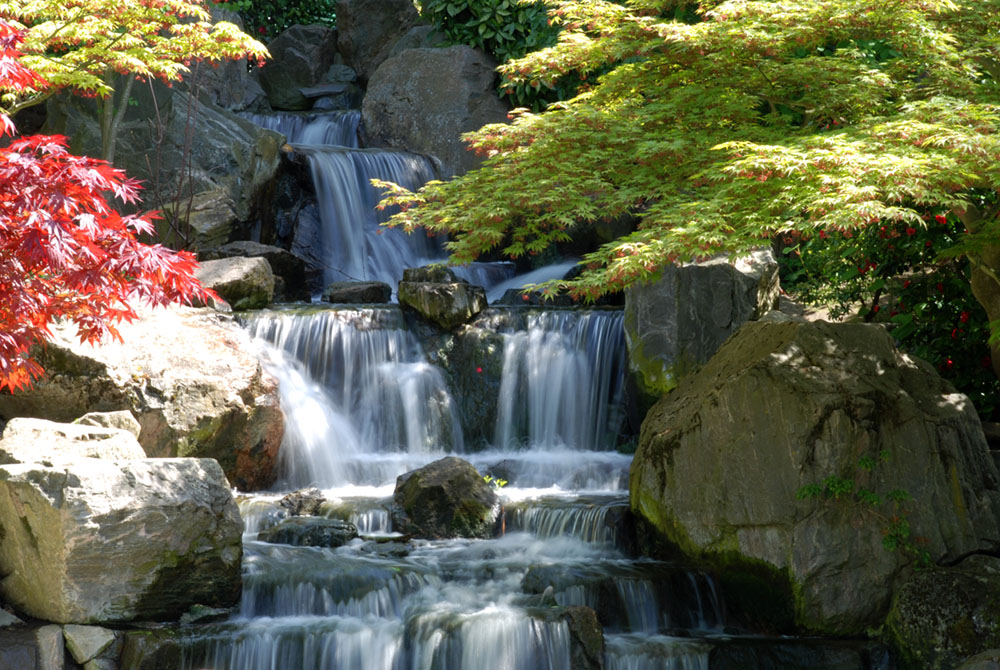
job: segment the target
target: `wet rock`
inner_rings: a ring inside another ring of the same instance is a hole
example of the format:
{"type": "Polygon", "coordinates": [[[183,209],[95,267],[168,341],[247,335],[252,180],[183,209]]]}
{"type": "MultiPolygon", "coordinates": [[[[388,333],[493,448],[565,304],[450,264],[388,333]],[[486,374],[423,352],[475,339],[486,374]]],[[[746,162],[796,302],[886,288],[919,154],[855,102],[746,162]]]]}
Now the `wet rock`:
{"type": "Polygon", "coordinates": [[[431,266],[424,268],[404,269],[403,280],[399,282],[398,295],[400,305],[416,312],[424,319],[446,330],[452,330],[469,321],[487,306],[484,289],[457,278],[451,270],[442,266],[431,266]]]}
{"type": "Polygon", "coordinates": [[[390,300],[392,291],[390,286],[383,282],[340,281],[328,284],[324,290],[322,296],[323,302],[347,304],[361,304],[386,303],[390,300]]]}
{"type": "Polygon", "coordinates": [[[61,670],[66,667],[66,656],[61,626],[40,624],[36,623],[0,631],[0,668],[15,670],[61,670]]]}
{"type": "Polygon", "coordinates": [[[354,69],[362,83],[367,83],[370,76],[387,57],[395,43],[419,22],[419,16],[411,0],[337,0],[336,8],[338,35],[337,48],[347,65],[354,69]]]}
{"type": "Polygon", "coordinates": [[[238,257],[263,257],[268,263],[276,281],[283,280],[281,294],[275,288],[275,300],[308,300],[309,291],[305,284],[306,280],[306,264],[304,259],[282,248],[251,241],[235,241],[198,255],[201,261],[238,257]]]}
{"type": "Polygon", "coordinates": [[[602,627],[594,610],[588,607],[578,606],[564,607],[564,618],[568,625],[570,637],[570,666],[576,670],[604,670],[605,642],[602,627]]]}
{"type": "Polygon", "coordinates": [[[872,668],[894,668],[888,651],[884,646],[874,642],[864,642],[825,640],[796,640],[736,638],[713,645],[706,655],[706,666],[716,670],[745,670],[749,668],[772,668],[784,670],[813,670],[820,668],[827,670],[868,670],[872,668]]]}
{"type": "Polygon", "coordinates": [[[236,205],[229,190],[223,186],[198,193],[188,201],[167,203],[164,207],[164,218],[155,222],[159,241],[175,248],[203,249],[216,247],[225,243],[238,232],[239,224],[239,217],[236,212],[236,205]]]}
{"type": "Polygon", "coordinates": [[[371,77],[362,108],[364,123],[370,141],[375,145],[401,149],[433,156],[439,160],[443,177],[459,175],[479,166],[482,159],[469,150],[461,139],[461,135],[491,123],[506,123],[508,108],[495,91],[495,60],[479,50],[460,45],[441,49],[409,49],[383,62],[371,77]]]}
{"type": "Polygon", "coordinates": [[[266,93],[271,107],[280,110],[306,110],[311,108],[312,102],[303,94],[301,89],[313,87],[320,83],[333,63],[337,52],[337,31],[325,26],[316,24],[307,26],[294,25],[283,31],[266,45],[272,57],[259,71],[260,84],[266,93]]]}
{"type": "Polygon", "coordinates": [[[146,458],[145,452],[134,434],[123,429],[60,423],[32,418],[14,418],[7,423],[0,441],[0,450],[16,462],[61,462],[82,458],[127,459],[146,458]]]}
{"type": "Polygon", "coordinates": [[[75,624],[68,624],[63,627],[63,633],[65,640],[66,646],[75,661],[83,665],[96,658],[112,646],[116,639],[115,632],[99,626],[87,626],[75,624]]]}
{"type": "Polygon", "coordinates": [[[0,583],[0,592],[7,603],[32,616],[59,623],[104,623],[176,618],[194,603],[225,607],[237,601],[241,589],[242,523],[227,480],[216,462],[209,459],[154,459],[123,461],[84,459],[53,468],[35,464],[0,466],[0,522],[5,536],[0,548],[0,570],[6,576],[0,583]],[[108,579],[108,566],[114,566],[114,579],[108,579]]]}
{"type": "Polygon", "coordinates": [[[887,622],[889,635],[904,661],[904,667],[938,670],[956,667],[969,657],[1000,647],[1000,558],[982,555],[970,556],[955,567],[937,567],[919,570],[909,577],[896,592],[887,622]]]}
{"type": "Polygon", "coordinates": [[[925,551],[932,562],[954,560],[972,551],[996,549],[1000,504],[1000,475],[990,458],[976,412],[969,401],[924,362],[898,352],[886,331],[878,325],[792,322],[750,322],[738,331],[700,371],[682,380],[679,388],[658,402],[646,417],[631,469],[630,494],[632,510],[651,529],[654,548],[664,551],[671,547],[718,567],[730,602],[754,608],[759,619],[834,634],[857,634],[881,622],[888,610],[893,583],[913,561],[909,550],[887,551],[882,542],[890,530],[883,520],[896,514],[890,492],[905,491],[911,537],[922,539],[912,550],[925,551]],[[880,497],[866,503],[851,492],[840,500],[796,497],[805,486],[823,483],[830,476],[880,497]]]}
{"type": "Polygon", "coordinates": [[[330,519],[319,517],[298,516],[281,522],[274,526],[258,533],[257,539],[264,542],[304,546],[336,548],[345,544],[358,537],[357,529],[353,524],[337,519],[330,519]]]}
{"type": "Polygon", "coordinates": [[[393,528],[403,533],[424,538],[450,538],[457,537],[488,538],[494,536],[500,508],[499,500],[493,490],[470,463],[455,457],[446,457],[398,477],[393,497],[392,516],[393,528]]]}
{"type": "Polygon", "coordinates": [[[295,516],[316,516],[320,514],[320,509],[325,500],[322,492],[315,488],[309,488],[295,491],[286,495],[278,501],[278,505],[283,508],[288,510],[289,514],[295,516]]]}
{"type": "Polygon", "coordinates": [[[272,302],[274,295],[275,279],[269,263],[262,257],[232,257],[216,260],[202,262],[196,273],[196,277],[208,288],[212,289],[231,305],[233,310],[238,311],[264,308],[272,302]]]}
{"type": "Polygon", "coordinates": [[[124,643],[121,658],[121,668],[132,670],[175,670],[184,666],[183,649],[179,641],[176,629],[158,629],[153,630],[127,631],[124,635],[124,643]]]}
{"type": "Polygon", "coordinates": [[[636,284],[625,292],[625,328],[630,370],[641,392],[658,398],[673,388],[679,379],[707,361],[725,340],[747,321],[757,319],[776,306],[779,288],[776,262],[770,250],[763,250],[731,263],[724,257],[701,263],[665,267],[661,279],[649,284],[636,284]]]}
{"type": "Polygon", "coordinates": [[[24,416],[66,422],[93,411],[130,411],[142,426],[139,441],[148,456],[159,457],[182,456],[211,457],[219,461],[233,485],[244,491],[266,488],[274,482],[276,460],[284,429],[284,418],[279,406],[276,380],[265,373],[245,343],[245,333],[230,320],[211,311],[178,307],[143,311],[136,322],[118,325],[124,343],[110,341],[94,347],[80,343],[74,329],[62,323],[53,327],[53,339],[36,353],[47,374],[31,388],[14,394],[0,393],[0,415],[9,418],[24,416]]]}

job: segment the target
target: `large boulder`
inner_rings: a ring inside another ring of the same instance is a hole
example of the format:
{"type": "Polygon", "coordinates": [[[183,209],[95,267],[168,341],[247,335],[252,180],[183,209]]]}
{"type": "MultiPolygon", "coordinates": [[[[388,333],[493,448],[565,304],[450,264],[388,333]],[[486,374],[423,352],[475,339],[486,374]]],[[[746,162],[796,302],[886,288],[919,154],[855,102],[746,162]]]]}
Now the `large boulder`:
{"type": "Polygon", "coordinates": [[[215,291],[237,311],[263,308],[271,304],[274,296],[275,278],[269,263],[263,257],[246,257],[238,256],[202,262],[195,275],[204,286],[215,291]]]}
{"type": "Polygon", "coordinates": [[[19,417],[11,419],[4,428],[0,444],[0,458],[5,457],[8,462],[29,462],[56,461],[61,462],[83,458],[126,459],[146,458],[146,454],[134,433],[120,428],[84,425],[75,423],[60,423],[34,418],[19,417]]]}
{"type": "Polygon", "coordinates": [[[391,288],[387,283],[376,281],[341,281],[328,284],[321,295],[324,302],[343,304],[358,304],[387,303],[391,298],[391,288]]]}
{"type": "Polygon", "coordinates": [[[440,171],[444,177],[461,174],[478,166],[481,161],[461,140],[461,135],[491,123],[507,122],[507,105],[498,98],[495,88],[495,60],[482,52],[467,46],[453,46],[441,49],[409,49],[383,62],[371,77],[362,110],[365,127],[370,141],[375,145],[391,147],[434,156],[440,161],[440,171]]]}
{"type": "Polygon", "coordinates": [[[283,248],[250,241],[234,241],[198,255],[200,260],[213,260],[237,257],[262,257],[267,261],[275,278],[275,299],[309,299],[309,292],[305,284],[306,264],[304,259],[283,248]]]}
{"type": "Polygon", "coordinates": [[[955,668],[966,658],[1000,647],[1000,558],[982,555],[970,556],[955,567],[938,567],[917,571],[896,592],[887,622],[887,630],[906,668],[933,670],[955,668]]]}
{"type": "Polygon", "coordinates": [[[431,266],[423,268],[412,268],[404,270],[403,278],[398,285],[398,299],[401,306],[413,310],[426,320],[446,330],[451,330],[469,321],[488,306],[484,289],[457,278],[450,269],[439,266],[431,266]]]}
{"type": "Polygon", "coordinates": [[[495,534],[500,507],[496,494],[471,463],[455,457],[446,457],[399,476],[395,487],[391,512],[393,528],[402,533],[431,539],[460,537],[489,538],[495,534]]]}
{"type": "Polygon", "coordinates": [[[269,487],[274,482],[276,461],[284,426],[276,380],[266,373],[246,345],[244,332],[229,319],[208,310],[177,307],[144,311],[138,321],[118,326],[124,342],[109,341],[97,347],[81,344],[73,328],[63,323],[54,327],[52,341],[35,352],[47,375],[32,388],[14,394],[0,393],[0,416],[6,419],[25,416],[68,422],[90,411],[130,410],[141,425],[139,440],[148,456],[160,457],[183,456],[211,457],[219,461],[233,485],[245,491],[269,487]]]}
{"type": "Polygon", "coordinates": [[[297,516],[283,521],[258,533],[257,540],[263,542],[303,546],[334,548],[339,547],[358,537],[358,531],[354,524],[342,520],[308,516],[297,516]]]}
{"type": "Polygon", "coordinates": [[[912,562],[912,554],[924,552],[931,562],[953,560],[972,551],[997,548],[1000,513],[1000,476],[989,454],[978,417],[970,402],[924,362],[898,352],[886,331],[877,325],[757,321],[743,326],[699,372],[683,379],[677,389],[659,401],[646,416],[630,475],[631,506],[653,536],[691,556],[714,563],[746,605],[779,622],[786,615],[788,625],[836,634],[856,634],[880,623],[888,609],[893,583],[912,562]],[[901,490],[913,500],[892,502],[901,490]],[[898,544],[898,551],[887,551],[884,542],[898,544]]]}
{"type": "Polygon", "coordinates": [[[0,593],[6,603],[31,616],[59,623],[91,623],[174,619],[194,604],[223,607],[234,605],[241,591],[242,523],[228,483],[219,465],[211,459],[151,459],[120,461],[82,459],[63,466],[50,467],[38,464],[0,466],[0,526],[4,532],[0,550],[0,593]]]}
{"type": "MultiPolygon", "coordinates": [[[[254,111],[267,106],[265,93],[254,75],[256,71],[248,67],[247,58],[209,63],[204,62],[193,64],[191,73],[184,79],[184,85],[212,103],[226,109],[237,111],[249,110],[254,111]]],[[[224,3],[207,3],[213,23],[224,21],[235,24],[242,30],[246,30],[240,14],[234,9],[228,9],[224,3]]]]}
{"type": "MultiPolygon", "coordinates": [[[[210,200],[218,205],[217,214],[223,217],[230,201],[236,221],[247,224],[260,214],[260,203],[278,169],[280,149],[285,139],[280,134],[260,127],[234,113],[203,100],[196,100],[178,88],[173,89],[154,83],[153,87],[135,86],[130,96],[135,104],[129,106],[117,135],[115,165],[145,183],[144,199],[150,207],[177,212],[180,218],[171,229],[176,241],[188,235],[188,248],[196,248],[200,241],[188,229],[188,202],[192,195],[222,190],[227,200],[219,201],[216,193],[210,200]]],[[[82,155],[101,155],[101,141],[97,107],[92,101],[79,96],[59,95],[49,100],[46,131],[70,136],[72,152],[82,155]]],[[[214,232],[212,246],[217,246],[220,234],[214,232]]],[[[229,239],[238,235],[234,229],[229,239]]]]}
{"type": "Polygon", "coordinates": [[[337,48],[347,65],[356,71],[362,83],[366,82],[379,65],[385,60],[395,43],[409,31],[419,20],[419,16],[411,0],[338,0],[336,4],[337,25],[338,29],[337,48]]]}
{"type": "Polygon", "coordinates": [[[722,257],[699,263],[666,266],[660,279],[652,283],[634,285],[625,291],[625,328],[630,370],[642,393],[658,397],[672,389],[680,377],[706,362],[743,323],[757,319],[776,307],[779,293],[778,267],[771,250],[762,250],[733,261],[722,257]]]}
{"type": "Polygon", "coordinates": [[[199,249],[214,248],[224,244],[236,234],[239,228],[239,218],[236,212],[236,205],[228,188],[221,186],[195,194],[189,201],[167,203],[164,207],[164,217],[155,221],[159,241],[173,248],[184,248],[199,249]]]}
{"type": "Polygon", "coordinates": [[[294,25],[280,33],[267,46],[272,58],[260,70],[260,83],[266,93],[272,108],[283,110],[306,110],[311,108],[313,102],[301,92],[320,83],[334,62],[337,52],[337,32],[326,26],[315,24],[306,26],[294,25]]]}

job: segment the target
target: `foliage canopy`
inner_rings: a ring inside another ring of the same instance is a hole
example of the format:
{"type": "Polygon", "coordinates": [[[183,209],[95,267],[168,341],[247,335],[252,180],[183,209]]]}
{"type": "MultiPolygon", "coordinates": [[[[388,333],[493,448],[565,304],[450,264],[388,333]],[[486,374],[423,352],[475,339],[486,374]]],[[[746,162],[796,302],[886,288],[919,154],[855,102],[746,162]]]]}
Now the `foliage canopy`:
{"type": "MultiPolygon", "coordinates": [[[[28,385],[43,372],[29,352],[32,345],[47,340],[49,323],[60,317],[75,323],[82,341],[95,342],[107,336],[118,337],[115,323],[136,318],[135,303],[163,304],[209,298],[210,294],[194,278],[195,261],[192,255],[138,242],[137,236],[154,232],[149,216],[120,216],[109,204],[106,193],[126,202],[136,201],[137,184],[103,161],[68,154],[63,137],[34,136],[17,139],[8,147],[0,149],[0,389],[16,390],[28,385]]],[[[44,79],[22,66],[17,48],[23,32],[0,19],[0,87],[7,90],[42,91],[47,85],[44,79]]],[[[8,115],[0,113],[0,135],[16,132],[8,115]]]]}
{"type": "Polygon", "coordinates": [[[665,263],[697,259],[720,251],[740,253],[767,243],[775,234],[849,231],[881,223],[926,227],[925,216],[949,212],[961,220],[968,233],[951,253],[965,255],[973,264],[973,288],[992,319],[1000,319],[1000,254],[995,191],[1000,185],[1000,1],[938,0],[704,0],[696,10],[671,0],[550,0],[550,16],[563,27],[558,44],[502,65],[501,72],[513,81],[539,87],[572,70],[597,80],[583,85],[577,97],[537,114],[518,109],[509,125],[490,125],[466,136],[472,148],[487,158],[483,167],[448,183],[432,182],[415,194],[393,187],[385,202],[404,207],[389,224],[451,234],[450,250],[456,262],[468,262],[493,249],[514,257],[539,253],[595,221],[635,217],[636,230],[585,256],[579,278],[543,285],[549,293],[562,289],[586,299],[656,276],[665,263]]]}

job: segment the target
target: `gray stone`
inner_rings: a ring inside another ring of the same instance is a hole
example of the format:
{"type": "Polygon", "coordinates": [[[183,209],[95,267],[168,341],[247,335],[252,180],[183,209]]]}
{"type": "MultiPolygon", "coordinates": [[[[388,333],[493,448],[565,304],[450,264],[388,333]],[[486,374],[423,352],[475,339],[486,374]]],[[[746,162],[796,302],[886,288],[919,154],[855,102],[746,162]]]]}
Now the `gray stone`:
{"type": "Polygon", "coordinates": [[[245,332],[230,319],[207,310],[176,307],[142,311],[137,321],[118,325],[124,343],[109,341],[95,347],[80,343],[74,328],[65,324],[54,325],[52,341],[35,353],[47,374],[31,388],[14,394],[0,394],[0,416],[7,418],[25,416],[67,422],[92,411],[130,410],[142,426],[139,441],[147,455],[157,457],[184,456],[212,457],[219,461],[233,485],[244,491],[266,488],[274,482],[276,461],[285,423],[279,405],[276,380],[265,372],[247,345],[245,332]]]}
{"type": "Polygon", "coordinates": [[[398,286],[398,299],[401,306],[415,311],[424,319],[446,330],[452,330],[469,321],[487,307],[486,295],[482,287],[474,286],[463,280],[457,279],[452,271],[442,266],[430,266],[426,268],[404,269],[404,275],[398,286]]]}
{"type": "Polygon", "coordinates": [[[391,297],[391,287],[383,282],[340,281],[328,284],[322,295],[323,302],[354,304],[387,303],[391,297]]]}
{"type": "Polygon", "coordinates": [[[482,159],[469,150],[461,138],[462,133],[476,130],[487,124],[507,122],[507,105],[501,101],[495,90],[495,61],[482,52],[467,46],[453,46],[445,49],[410,49],[384,61],[371,77],[362,108],[363,119],[369,139],[374,145],[397,148],[433,156],[440,160],[442,177],[461,174],[478,166],[482,159]]]}
{"type": "Polygon", "coordinates": [[[268,306],[273,301],[275,280],[270,264],[262,257],[231,257],[212,261],[203,261],[195,274],[204,286],[213,290],[231,305],[234,311],[258,309],[268,306]]]}
{"type": "Polygon", "coordinates": [[[0,609],[0,629],[15,626],[22,625],[24,622],[13,614],[3,609],[0,609]]]}
{"type": "Polygon", "coordinates": [[[944,670],[957,667],[964,659],[1000,647],[1000,558],[982,555],[970,556],[955,567],[936,567],[920,570],[911,575],[895,593],[891,610],[886,622],[889,636],[907,667],[917,667],[929,670],[944,670]]]}
{"type": "MultiPolygon", "coordinates": [[[[173,90],[155,82],[152,88],[137,85],[131,95],[137,104],[129,107],[117,136],[115,165],[132,177],[144,182],[143,198],[147,207],[179,212],[181,218],[175,227],[180,231],[188,231],[187,213],[189,196],[208,192],[213,194],[208,200],[219,204],[203,211],[205,220],[198,214],[190,227],[194,229],[187,248],[199,248],[198,229],[227,216],[225,201],[218,198],[217,191],[222,189],[238,222],[249,222],[257,215],[262,196],[277,172],[284,136],[260,127],[232,112],[205,101],[195,101],[178,87],[173,90]],[[185,186],[179,193],[181,180],[185,186]]],[[[79,96],[58,95],[48,101],[46,132],[69,135],[73,152],[82,155],[101,155],[100,129],[96,104],[79,96]]],[[[210,247],[229,240],[219,238],[222,233],[212,232],[210,247]]],[[[158,230],[164,231],[170,226],[162,221],[158,230]]]]}
{"type": "Polygon", "coordinates": [[[700,371],[683,379],[677,389],[659,401],[646,416],[630,475],[631,507],[656,536],[693,557],[716,564],[722,577],[760,585],[755,594],[744,588],[748,603],[778,621],[783,613],[799,628],[836,634],[858,634],[882,621],[888,609],[893,583],[913,561],[910,550],[887,551],[883,545],[888,519],[898,514],[887,495],[900,489],[913,498],[904,504],[916,551],[925,551],[932,562],[949,561],[978,550],[997,550],[1000,509],[1000,475],[988,452],[978,418],[970,402],[924,362],[899,353],[881,325],[858,324],[750,322],[729,339],[700,371]],[[803,486],[823,483],[829,476],[851,481],[883,499],[873,507],[852,497],[796,499],[803,486]]]}
{"type": "Polygon", "coordinates": [[[665,266],[661,279],[649,284],[634,285],[625,291],[625,331],[631,373],[643,393],[658,397],[672,389],[680,378],[706,362],[725,340],[747,321],[757,319],[776,307],[779,290],[777,264],[770,250],[763,250],[731,263],[724,257],[701,263],[665,266]]]}
{"type": "MultiPolygon", "coordinates": [[[[267,106],[266,95],[255,76],[256,71],[248,67],[247,59],[243,58],[236,60],[226,60],[215,63],[204,62],[193,66],[191,75],[186,76],[184,82],[190,89],[196,90],[200,97],[220,107],[235,111],[255,111],[267,106]]],[[[209,3],[207,7],[211,13],[213,23],[224,21],[232,23],[244,31],[245,29],[241,16],[237,11],[229,10],[224,4],[209,3]]]]}
{"type": "Polygon", "coordinates": [[[393,528],[405,534],[431,539],[460,537],[487,538],[494,536],[500,507],[496,494],[471,463],[455,457],[446,457],[399,476],[396,481],[391,512],[393,528]]]}
{"type": "Polygon", "coordinates": [[[318,515],[320,512],[320,507],[326,500],[321,491],[315,488],[308,488],[292,492],[284,496],[278,501],[278,505],[288,511],[288,513],[294,516],[305,515],[318,515]]]}
{"type": "Polygon", "coordinates": [[[1000,649],[992,649],[976,655],[964,661],[956,670],[1000,670],[1000,649]]]}
{"type": "Polygon", "coordinates": [[[15,670],[62,670],[66,667],[62,632],[60,627],[55,625],[40,625],[36,623],[0,631],[0,668],[15,670]]]}
{"type": "Polygon", "coordinates": [[[237,257],[262,257],[267,261],[276,279],[281,278],[284,282],[284,297],[290,300],[309,299],[309,292],[306,286],[306,263],[304,259],[285,249],[252,241],[234,241],[198,255],[201,260],[214,260],[237,257]]]}
{"type": "Polygon", "coordinates": [[[89,626],[74,624],[68,624],[63,627],[63,634],[65,638],[66,646],[77,663],[83,664],[97,657],[115,641],[115,633],[108,629],[97,626],[89,626]]]}
{"type": "Polygon", "coordinates": [[[337,32],[329,27],[316,24],[307,26],[294,25],[276,36],[267,46],[272,58],[260,70],[260,83],[268,97],[271,107],[283,110],[308,110],[312,104],[301,90],[313,87],[320,83],[334,61],[337,51],[337,32]]]}
{"type": "Polygon", "coordinates": [[[570,653],[571,657],[570,666],[576,670],[603,670],[605,654],[605,641],[602,627],[595,612],[592,608],[583,606],[569,606],[564,608],[564,619],[568,625],[570,641],[570,653]]]}
{"type": "Polygon", "coordinates": [[[346,64],[355,70],[361,83],[367,83],[370,76],[387,57],[393,46],[420,18],[411,0],[337,0],[336,7],[338,34],[337,48],[346,64]]]}
{"type": "Polygon", "coordinates": [[[447,37],[430,25],[418,25],[413,27],[397,41],[394,44],[387,57],[394,57],[409,49],[435,48],[446,47],[447,37]]]}
{"type": "Polygon", "coordinates": [[[264,542],[304,546],[335,548],[343,545],[358,537],[358,531],[354,524],[338,519],[331,519],[319,517],[297,516],[283,521],[272,527],[258,533],[257,540],[264,542]]]}
{"type": "Polygon", "coordinates": [[[64,462],[82,458],[123,459],[145,458],[146,455],[135,434],[123,429],[54,422],[36,418],[18,417],[10,420],[5,427],[0,442],[0,451],[18,462],[64,462]]]}
{"type": "Polygon", "coordinates": [[[227,188],[220,187],[196,194],[190,201],[176,202],[169,203],[164,209],[165,217],[156,222],[158,236],[161,242],[175,248],[185,248],[198,249],[213,248],[226,243],[238,231],[239,219],[235,210],[236,206],[227,188]]]}
{"type": "Polygon", "coordinates": [[[112,412],[90,412],[72,422],[84,426],[96,426],[108,428],[115,428],[128,431],[138,438],[141,431],[141,426],[131,411],[124,410],[112,412]]]}
{"type": "Polygon", "coordinates": [[[151,459],[114,462],[87,458],[64,466],[14,465],[0,467],[0,522],[5,534],[0,549],[1,593],[6,602],[31,616],[61,623],[105,623],[176,618],[194,603],[228,607],[238,599],[241,587],[242,521],[221,467],[212,459],[151,459]],[[108,566],[114,566],[113,578],[109,578],[108,566]]]}

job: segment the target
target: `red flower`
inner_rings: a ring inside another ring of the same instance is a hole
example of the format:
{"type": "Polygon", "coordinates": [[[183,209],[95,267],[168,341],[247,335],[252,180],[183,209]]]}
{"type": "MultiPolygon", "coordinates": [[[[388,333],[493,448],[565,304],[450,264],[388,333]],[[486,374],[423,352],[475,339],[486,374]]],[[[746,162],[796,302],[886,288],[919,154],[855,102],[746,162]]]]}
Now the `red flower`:
{"type": "Polygon", "coordinates": [[[929,248],[932,246],[932,242],[929,240],[928,239],[925,243],[925,247],[929,248]]]}
{"type": "Polygon", "coordinates": [[[260,26],[259,28],[258,26],[258,33],[263,35],[264,34],[266,33],[266,29],[264,26],[260,26]]]}
{"type": "Polygon", "coordinates": [[[961,323],[966,323],[969,321],[970,315],[968,311],[962,311],[960,315],[960,319],[961,323]]]}
{"type": "Polygon", "coordinates": [[[956,328],[953,328],[952,332],[951,330],[951,337],[952,339],[956,339],[959,332],[960,331],[956,328]]]}
{"type": "Polygon", "coordinates": [[[988,368],[991,367],[992,363],[991,357],[990,355],[986,355],[981,359],[981,363],[982,367],[988,368]]]}
{"type": "Polygon", "coordinates": [[[906,233],[908,236],[912,236],[916,233],[916,229],[912,227],[907,227],[906,229],[906,233]]]}
{"type": "Polygon", "coordinates": [[[477,367],[476,370],[477,373],[482,373],[482,367],[477,367]]]}
{"type": "Polygon", "coordinates": [[[880,309],[880,306],[878,305],[874,305],[872,308],[872,312],[874,313],[878,313],[880,309]]]}
{"type": "Polygon", "coordinates": [[[935,218],[936,222],[941,225],[946,225],[947,223],[947,219],[946,215],[942,214],[939,214],[935,216],[935,218]]]}
{"type": "Polygon", "coordinates": [[[942,282],[938,282],[936,285],[936,289],[939,293],[943,293],[944,291],[944,286],[942,282]]]}
{"type": "Polygon", "coordinates": [[[909,280],[905,280],[903,283],[903,289],[909,288],[912,282],[909,280]]]}
{"type": "Polygon", "coordinates": [[[828,236],[826,231],[825,230],[821,230],[819,233],[819,237],[822,239],[826,239],[828,236]]]}

